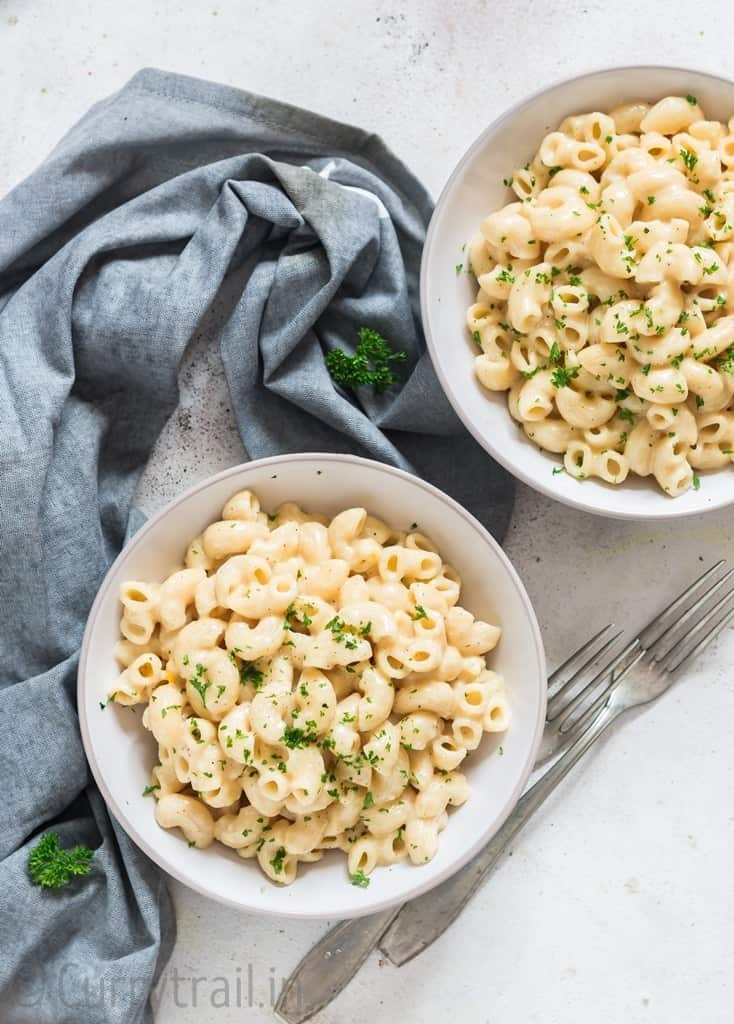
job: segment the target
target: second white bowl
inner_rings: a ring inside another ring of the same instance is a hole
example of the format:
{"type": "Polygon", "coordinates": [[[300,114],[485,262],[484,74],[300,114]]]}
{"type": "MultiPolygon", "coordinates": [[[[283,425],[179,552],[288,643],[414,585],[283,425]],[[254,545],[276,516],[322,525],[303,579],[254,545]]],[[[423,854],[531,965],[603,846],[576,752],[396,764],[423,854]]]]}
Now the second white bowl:
{"type": "Polygon", "coordinates": [[[509,201],[503,181],[532,157],[546,133],[555,129],[567,115],[599,110],[605,112],[632,100],[656,101],[667,95],[695,94],[708,117],[726,121],[734,114],[734,83],[699,71],[653,66],[615,68],[586,74],[559,83],[518,104],[488,127],[461,159],[439,198],[428,232],[421,269],[421,306],[428,347],[439,379],[458,416],[480,444],[511,473],[540,492],[582,510],[607,516],[636,520],[686,517],[734,503],[734,471],[730,468],[701,474],[701,488],[672,499],[664,494],[652,478],[629,478],[618,488],[593,479],[580,481],[558,471],[561,459],[542,451],[528,440],[508,412],[505,393],[488,393],[475,378],[473,367],[475,352],[466,330],[466,310],[473,301],[477,286],[472,276],[455,269],[467,259],[462,247],[477,234],[482,219],[509,201]]]}

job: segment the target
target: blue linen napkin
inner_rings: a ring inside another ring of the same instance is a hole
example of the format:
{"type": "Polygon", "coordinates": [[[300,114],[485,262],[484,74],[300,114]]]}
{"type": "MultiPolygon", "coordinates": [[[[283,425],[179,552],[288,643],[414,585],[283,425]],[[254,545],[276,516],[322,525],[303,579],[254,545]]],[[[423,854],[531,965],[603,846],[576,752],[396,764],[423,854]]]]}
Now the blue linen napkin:
{"type": "Polygon", "coordinates": [[[134,489],[157,436],[178,403],[178,365],[202,318],[227,278],[241,273],[243,290],[221,337],[221,351],[241,438],[251,458],[302,450],[350,452],[380,459],[428,478],[468,506],[501,540],[512,508],[512,483],[461,428],[434,376],[422,339],[418,311],[418,267],[432,202],[423,188],[376,136],[249,93],[190,78],[144,69],[115,95],[98,104],[70,131],[41,167],[0,203],[0,775],[6,785],[0,807],[0,1017],[7,1024],[135,1024],[152,1020],[148,992],[169,955],[175,933],[172,908],[163,877],[110,817],[90,779],[80,739],[74,696],[78,649],[89,607],[108,566],[124,542],[134,489]],[[399,385],[382,394],[346,393],[334,385],[324,366],[324,352],[335,346],[353,350],[360,326],[377,329],[408,356],[399,385]],[[51,825],[66,846],[81,843],[95,848],[92,874],[58,891],[39,890],[27,878],[27,852],[51,825]]]}

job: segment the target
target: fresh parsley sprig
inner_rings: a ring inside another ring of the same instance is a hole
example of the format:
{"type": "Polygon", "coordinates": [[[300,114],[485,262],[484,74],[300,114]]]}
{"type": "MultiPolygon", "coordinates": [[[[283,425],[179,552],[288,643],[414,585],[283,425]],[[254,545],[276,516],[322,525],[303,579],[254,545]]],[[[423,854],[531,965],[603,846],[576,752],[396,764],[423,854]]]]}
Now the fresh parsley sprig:
{"type": "Polygon", "coordinates": [[[340,349],[333,349],[325,355],[325,365],[334,382],[347,389],[371,385],[376,394],[382,393],[397,382],[399,378],[393,367],[397,363],[403,363],[407,357],[405,351],[395,351],[390,344],[378,331],[364,327],[358,331],[359,341],[353,357],[340,349]]]}
{"type": "Polygon", "coordinates": [[[54,832],[48,832],[42,836],[39,842],[30,852],[28,859],[29,874],[34,884],[46,888],[57,888],[66,884],[75,876],[85,876],[91,871],[93,851],[85,846],[77,846],[71,849],[63,849],[60,845],[59,835],[54,832]]]}

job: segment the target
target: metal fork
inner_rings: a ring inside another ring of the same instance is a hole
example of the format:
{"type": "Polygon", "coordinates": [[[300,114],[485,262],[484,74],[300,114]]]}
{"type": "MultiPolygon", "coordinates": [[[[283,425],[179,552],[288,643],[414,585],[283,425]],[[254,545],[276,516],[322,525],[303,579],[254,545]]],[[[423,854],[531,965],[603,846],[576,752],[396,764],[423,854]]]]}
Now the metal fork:
{"type": "Polygon", "coordinates": [[[605,627],[549,677],[549,714],[539,762],[566,746],[567,750],[521,799],[508,819],[486,846],[466,866],[442,884],[403,906],[336,925],[304,958],[287,981],[274,1010],[289,1024],[300,1024],[332,1000],[352,978],[376,944],[399,966],[428,947],[454,921],[511,841],[578,760],[619,715],[630,708],[653,700],[669,688],[675,673],[734,618],[734,607],[728,607],[734,586],[729,586],[734,570],[721,574],[723,561],[713,566],[672,602],[633,641],[614,654],[619,635],[609,638],[610,627],[605,627]],[[588,669],[595,673],[588,681],[588,669]]]}
{"type": "Polygon", "coordinates": [[[721,560],[707,570],[643,628],[639,635],[619,649],[620,632],[608,639],[611,624],[601,630],[585,645],[567,659],[548,679],[546,723],[536,761],[536,768],[574,743],[604,704],[619,676],[614,674],[617,668],[627,665],[635,652],[658,651],[655,645],[666,630],[675,625],[681,630],[696,613],[702,602],[707,601],[731,578],[734,570],[720,574],[725,562],[721,560]],[[605,642],[599,647],[599,641],[605,638],[605,642]],[[590,670],[593,678],[587,679],[590,670]]]}

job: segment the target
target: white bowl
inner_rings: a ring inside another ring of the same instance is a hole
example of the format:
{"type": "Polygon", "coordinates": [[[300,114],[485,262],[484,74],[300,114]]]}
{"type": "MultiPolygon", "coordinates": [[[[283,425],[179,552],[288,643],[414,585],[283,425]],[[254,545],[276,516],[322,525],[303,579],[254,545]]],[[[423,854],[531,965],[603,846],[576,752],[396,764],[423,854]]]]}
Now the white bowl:
{"type": "Polygon", "coordinates": [[[83,741],[92,772],[111,811],[133,840],[160,866],[188,886],[219,901],[253,912],[320,918],[343,918],[370,913],[424,892],[457,870],[488,840],[506,818],[521,793],[535,759],[545,715],[545,665],[541,638],[531,603],[511,563],[485,529],[455,501],[418,478],[376,462],[348,456],[306,454],[265,459],[227,470],[188,490],[141,529],[113,563],[92,606],[83,641],[79,673],[78,702],[83,741]],[[188,542],[218,516],[228,496],[242,488],[252,488],[267,510],[292,499],[308,510],[332,514],[351,506],[363,506],[389,523],[406,529],[414,520],[435,541],[445,559],[457,567],[463,579],[462,602],[478,616],[501,623],[504,635],[489,664],[506,677],[513,719],[506,735],[487,736],[465,765],[473,792],[467,804],[452,811],[435,859],[420,868],[404,862],[374,871],[367,890],[349,885],[345,856],[336,850],[320,862],[302,866],[294,884],[280,888],[264,878],[254,861],[244,861],[218,842],[204,850],[189,848],[178,832],[162,830],[154,820],[154,799],[141,796],[156,759],[156,744],[141,722],[141,714],[113,705],[100,709],[120,672],[111,653],[119,634],[118,586],[126,579],[162,580],[181,560],[188,542]]]}
{"type": "Polygon", "coordinates": [[[428,230],[421,268],[421,306],[428,347],[439,379],[454,409],[478,442],[504,467],[529,486],[557,500],[591,513],[632,520],[678,518],[724,507],[734,502],[734,474],[730,468],[701,474],[701,488],[672,499],[663,493],[652,478],[629,478],[618,487],[593,479],[580,481],[564,473],[552,474],[562,464],[560,457],[543,452],[527,439],[507,410],[506,393],[489,393],[478,382],[472,369],[476,352],[465,327],[466,310],[473,301],[477,286],[470,274],[456,273],[455,266],[466,261],[462,246],[476,234],[483,217],[510,201],[503,180],[533,157],[545,133],[555,130],[565,116],[596,110],[607,111],[622,103],[637,99],[655,101],[666,95],[696,95],[708,117],[726,121],[734,114],[734,83],[700,71],[650,66],[613,68],[582,75],[556,84],[518,104],[488,127],[463,156],[441,194],[428,230]]]}

